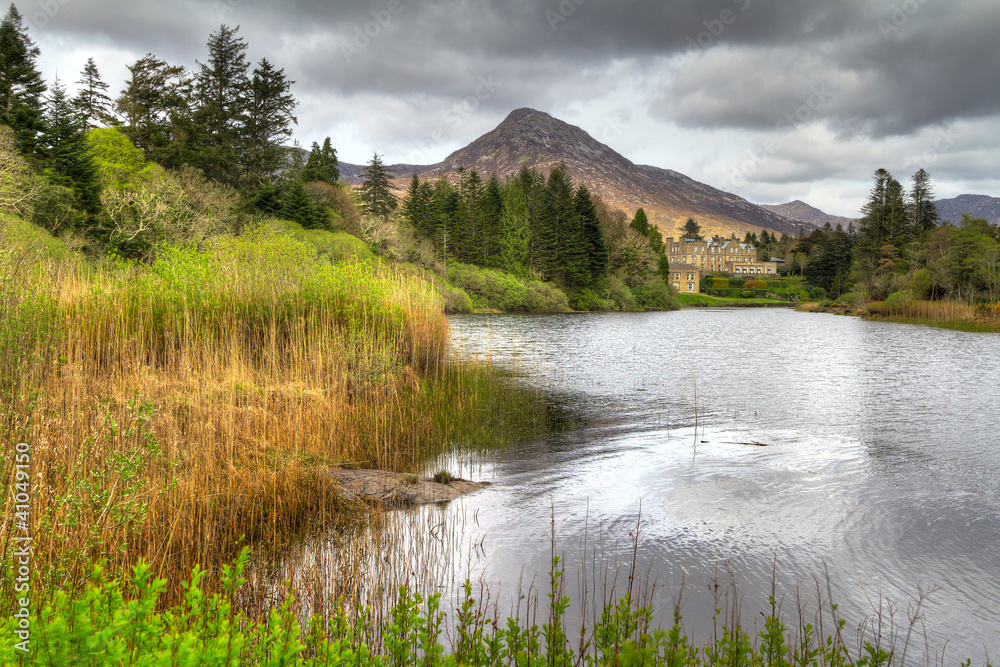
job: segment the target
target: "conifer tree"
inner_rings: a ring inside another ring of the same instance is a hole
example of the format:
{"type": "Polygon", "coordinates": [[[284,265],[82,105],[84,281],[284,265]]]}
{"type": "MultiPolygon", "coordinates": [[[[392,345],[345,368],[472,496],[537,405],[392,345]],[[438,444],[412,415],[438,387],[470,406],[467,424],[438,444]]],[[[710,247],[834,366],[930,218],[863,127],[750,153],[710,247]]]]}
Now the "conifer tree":
{"type": "Polygon", "coordinates": [[[335,186],[340,179],[338,158],[335,150],[332,146],[330,137],[326,137],[321,148],[318,143],[313,142],[305,168],[302,175],[302,179],[307,182],[312,181],[322,181],[335,186]]]}
{"type": "Polygon", "coordinates": [[[482,209],[483,261],[486,266],[493,267],[499,266],[503,231],[502,226],[504,199],[499,177],[494,173],[486,183],[482,201],[482,209]]]}
{"type": "Polygon", "coordinates": [[[35,63],[40,51],[28,35],[20,13],[12,2],[0,25],[0,125],[8,125],[13,129],[19,150],[25,156],[36,154],[38,133],[43,129],[43,96],[47,88],[35,63]]]}
{"type": "Polygon", "coordinates": [[[75,195],[75,207],[91,220],[101,211],[99,179],[97,169],[85,144],[82,123],[72,107],[65,88],[57,80],[53,85],[44,125],[45,129],[38,137],[39,151],[54,173],[53,180],[72,189],[75,195]]]}
{"type": "Polygon", "coordinates": [[[380,155],[376,151],[364,170],[361,188],[362,209],[366,214],[387,220],[390,214],[396,209],[398,202],[392,192],[390,180],[394,175],[391,171],[387,170],[380,155]]]}
{"type": "Polygon", "coordinates": [[[576,213],[580,221],[583,244],[587,258],[588,266],[588,286],[597,286],[606,274],[609,263],[609,255],[598,215],[590,193],[587,187],[582,185],[578,188],[575,198],[576,213]]]}
{"type": "Polygon", "coordinates": [[[521,179],[514,179],[507,186],[504,195],[503,212],[501,218],[500,268],[521,277],[528,275],[531,263],[530,256],[530,240],[531,232],[529,202],[521,179]]]}
{"type": "Polygon", "coordinates": [[[195,75],[195,97],[197,106],[195,116],[197,130],[196,149],[192,156],[194,165],[202,169],[207,177],[226,183],[235,183],[239,175],[238,156],[247,104],[249,65],[246,58],[247,44],[238,34],[239,29],[221,25],[218,31],[211,34],[207,43],[209,55],[205,63],[198,62],[198,70],[195,75]]]}
{"type": "Polygon", "coordinates": [[[145,151],[147,158],[165,167],[176,168],[188,161],[192,81],[184,67],[170,65],[152,54],[147,54],[128,67],[130,77],[115,102],[115,110],[123,124],[121,129],[137,147],[145,151]]]}
{"type": "Polygon", "coordinates": [[[908,195],[909,214],[913,227],[913,234],[918,237],[924,233],[933,229],[939,224],[940,218],[935,202],[929,174],[922,167],[913,176],[911,180],[911,189],[908,195]]]}
{"type": "Polygon", "coordinates": [[[549,280],[559,280],[565,284],[567,277],[574,281],[579,267],[576,264],[577,257],[566,257],[563,252],[565,245],[578,241],[579,224],[573,200],[574,194],[573,185],[563,165],[559,165],[552,170],[545,188],[543,204],[538,225],[538,254],[535,259],[539,272],[549,280]],[[567,268],[572,275],[567,276],[567,268]],[[567,267],[568,258],[571,266],[567,267]]]}
{"type": "Polygon", "coordinates": [[[255,187],[272,183],[286,161],[286,150],[283,145],[292,135],[291,125],[298,124],[293,112],[297,103],[289,91],[292,83],[285,77],[284,70],[276,70],[267,59],[262,59],[255,69],[247,88],[245,109],[241,130],[242,164],[248,182],[255,187]]]}
{"type": "Polygon", "coordinates": [[[75,82],[80,87],[76,96],[72,101],[73,108],[80,118],[83,130],[85,131],[93,127],[110,125],[115,121],[112,112],[112,101],[106,92],[109,87],[102,79],[94,59],[89,57],[81,74],[81,78],[75,82]]]}
{"type": "Polygon", "coordinates": [[[696,241],[704,240],[701,231],[701,227],[693,218],[689,218],[686,222],[683,229],[683,234],[685,239],[692,239],[696,241]]]}
{"type": "Polygon", "coordinates": [[[641,235],[645,237],[647,236],[651,228],[647,215],[643,208],[639,208],[636,213],[630,225],[630,227],[636,231],[641,235]]]}

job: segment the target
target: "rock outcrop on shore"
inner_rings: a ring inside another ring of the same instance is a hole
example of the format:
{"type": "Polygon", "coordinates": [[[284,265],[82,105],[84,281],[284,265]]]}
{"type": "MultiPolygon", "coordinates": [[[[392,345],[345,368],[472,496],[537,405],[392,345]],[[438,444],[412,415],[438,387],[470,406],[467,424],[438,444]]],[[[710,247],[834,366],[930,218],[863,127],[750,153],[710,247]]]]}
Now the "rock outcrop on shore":
{"type": "Polygon", "coordinates": [[[475,482],[459,479],[452,479],[446,483],[437,482],[430,478],[415,478],[411,475],[375,470],[360,470],[338,469],[330,472],[340,484],[342,491],[347,497],[394,506],[447,502],[486,487],[488,482],[475,482]]]}

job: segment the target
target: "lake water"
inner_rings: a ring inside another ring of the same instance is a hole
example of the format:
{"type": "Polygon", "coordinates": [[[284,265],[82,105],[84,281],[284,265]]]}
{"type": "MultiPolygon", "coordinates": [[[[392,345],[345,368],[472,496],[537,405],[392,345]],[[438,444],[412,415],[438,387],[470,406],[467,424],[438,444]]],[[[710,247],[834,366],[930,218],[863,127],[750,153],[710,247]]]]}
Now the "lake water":
{"type": "Polygon", "coordinates": [[[656,585],[647,589],[659,615],[669,622],[674,601],[681,593],[685,627],[700,643],[709,639],[714,600],[710,584],[719,579],[723,605],[738,599],[743,624],[758,627],[774,580],[782,612],[791,626],[798,623],[797,591],[812,622],[817,598],[832,594],[852,633],[862,621],[892,623],[903,639],[921,592],[929,592],[920,607],[907,662],[916,665],[925,648],[951,665],[968,656],[978,665],[1000,653],[1000,337],[784,310],[747,309],[628,314],[458,316],[450,320],[455,343],[466,355],[487,355],[544,389],[551,404],[552,433],[517,445],[491,461],[465,465],[460,473],[494,482],[489,488],[450,504],[404,513],[422,535],[438,536],[455,580],[468,575],[486,584],[506,614],[518,590],[547,581],[554,523],[557,550],[564,558],[568,592],[575,596],[613,576],[615,564],[630,564],[637,526],[636,566],[656,585]]]}

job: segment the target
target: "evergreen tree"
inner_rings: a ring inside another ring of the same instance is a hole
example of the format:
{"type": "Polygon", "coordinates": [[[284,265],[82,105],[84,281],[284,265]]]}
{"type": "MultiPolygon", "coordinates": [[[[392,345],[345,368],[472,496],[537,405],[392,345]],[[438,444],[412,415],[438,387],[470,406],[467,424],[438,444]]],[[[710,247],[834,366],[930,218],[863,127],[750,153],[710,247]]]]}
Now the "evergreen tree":
{"type": "Polygon", "coordinates": [[[575,198],[575,205],[576,213],[580,221],[583,246],[587,257],[588,269],[588,277],[587,286],[596,287],[604,277],[607,271],[609,263],[609,255],[597,211],[589,191],[585,186],[581,185],[578,189],[575,198]]]}
{"type": "Polygon", "coordinates": [[[112,101],[106,92],[110,86],[102,80],[94,59],[89,57],[81,74],[81,78],[75,82],[80,88],[72,103],[74,109],[81,119],[83,131],[99,125],[107,126],[114,123],[114,118],[111,111],[112,101]]]}
{"type": "Polygon", "coordinates": [[[685,224],[682,232],[685,239],[691,239],[697,241],[705,240],[704,239],[701,233],[701,227],[693,218],[689,218],[685,224]]]}
{"type": "Polygon", "coordinates": [[[483,183],[478,171],[474,169],[467,173],[460,167],[459,174],[460,207],[458,214],[458,223],[453,230],[454,253],[461,261],[477,265],[482,265],[484,255],[482,225],[483,208],[482,204],[483,192],[483,183]]]}
{"type": "Polygon", "coordinates": [[[909,213],[913,226],[913,235],[918,237],[934,228],[939,224],[940,218],[935,202],[929,174],[922,168],[913,175],[911,180],[912,186],[908,196],[909,213]]]}
{"type": "Polygon", "coordinates": [[[392,172],[386,169],[377,151],[363,171],[363,180],[361,188],[362,209],[366,214],[387,220],[390,214],[396,209],[398,202],[392,192],[390,181],[394,176],[392,172]]]}
{"type": "Polygon", "coordinates": [[[29,37],[21,16],[13,2],[0,24],[0,125],[8,125],[13,129],[19,150],[23,155],[33,155],[37,148],[37,137],[43,126],[43,96],[47,88],[35,64],[40,51],[29,37]]]}
{"type": "Polygon", "coordinates": [[[302,175],[302,179],[307,182],[312,181],[322,181],[335,186],[340,179],[338,158],[335,150],[332,146],[330,138],[326,137],[321,147],[314,141],[305,168],[302,175]]]}
{"type": "Polygon", "coordinates": [[[247,89],[246,106],[241,129],[242,166],[245,172],[245,179],[254,187],[272,183],[287,161],[284,144],[292,135],[291,125],[298,124],[293,112],[297,102],[289,92],[292,82],[285,77],[284,70],[276,70],[266,59],[262,59],[254,70],[247,89]]]}
{"type": "Polygon", "coordinates": [[[538,255],[535,259],[539,272],[549,280],[558,280],[568,287],[575,283],[582,268],[576,256],[568,257],[563,253],[569,246],[579,244],[579,221],[576,215],[573,184],[564,167],[560,165],[552,170],[546,185],[538,228],[538,255]]]}
{"type": "Polygon", "coordinates": [[[437,241],[435,233],[436,229],[435,218],[433,211],[433,203],[434,191],[429,183],[420,181],[419,177],[414,173],[403,201],[402,209],[403,215],[420,235],[429,239],[433,242],[437,241]]]}
{"type": "Polygon", "coordinates": [[[128,67],[130,77],[115,102],[115,110],[123,122],[122,131],[139,148],[145,151],[147,158],[167,168],[177,168],[188,161],[188,150],[191,127],[190,109],[191,105],[192,81],[184,67],[171,65],[151,54],[147,54],[128,67]]]}
{"type": "Polygon", "coordinates": [[[498,176],[494,173],[486,184],[482,202],[482,209],[483,261],[485,266],[494,267],[499,266],[503,233],[502,216],[503,218],[504,197],[498,176]]]}
{"type": "Polygon", "coordinates": [[[308,195],[302,182],[296,179],[290,186],[284,194],[281,212],[283,218],[296,222],[306,229],[314,229],[328,227],[329,217],[324,208],[313,204],[308,195]]]}
{"type": "Polygon", "coordinates": [[[38,137],[39,150],[51,170],[50,177],[53,181],[71,188],[75,195],[75,207],[92,221],[101,210],[99,177],[96,166],[85,144],[82,122],[75,112],[63,86],[57,80],[53,85],[44,125],[45,129],[38,137]]]}
{"type": "Polygon", "coordinates": [[[500,268],[510,273],[520,276],[527,276],[531,268],[530,245],[531,229],[529,203],[521,179],[514,179],[507,186],[504,193],[503,213],[501,217],[500,268]]]}
{"type": "Polygon", "coordinates": [[[432,214],[434,218],[434,232],[433,237],[442,254],[442,260],[445,266],[450,258],[451,239],[452,231],[456,226],[460,205],[460,197],[458,191],[450,185],[446,179],[441,177],[434,186],[434,194],[432,202],[432,214]]]}
{"type": "MultiPolygon", "coordinates": [[[[236,184],[239,174],[239,149],[243,139],[244,114],[247,110],[249,79],[249,65],[246,58],[247,44],[237,33],[239,29],[221,25],[218,31],[210,35],[207,45],[209,54],[206,63],[198,62],[198,70],[195,76],[196,124],[197,130],[196,149],[192,156],[193,164],[202,169],[206,176],[224,183],[236,184]]],[[[290,117],[286,101],[278,103],[290,117]]],[[[287,91],[278,91],[278,95],[282,100],[287,91]]],[[[277,81],[270,81],[267,86],[279,85],[277,81]]],[[[280,125],[286,118],[277,120],[280,125]]]]}
{"type": "Polygon", "coordinates": [[[630,227],[644,237],[648,236],[651,227],[646,213],[643,208],[639,208],[636,213],[630,225],[630,227]]]}

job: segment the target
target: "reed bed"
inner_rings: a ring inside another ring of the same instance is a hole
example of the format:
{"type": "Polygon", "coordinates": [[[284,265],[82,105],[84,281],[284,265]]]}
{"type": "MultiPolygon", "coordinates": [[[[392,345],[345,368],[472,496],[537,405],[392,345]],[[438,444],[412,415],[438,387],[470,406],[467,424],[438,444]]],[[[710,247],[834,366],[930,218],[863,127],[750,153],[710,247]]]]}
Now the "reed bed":
{"type": "MultiPolygon", "coordinates": [[[[496,444],[531,418],[534,395],[513,386],[486,365],[458,364],[450,357],[448,328],[438,292],[425,281],[375,263],[328,263],[304,244],[264,229],[217,241],[208,249],[166,249],[152,266],[110,261],[100,266],[62,265],[21,280],[22,292],[5,297],[4,331],[17,329],[21,338],[1,343],[10,409],[4,419],[4,439],[32,445],[33,589],[44,593],[83,585],[97,561],[114,577],[142,561],[172,585],[164,592],[164,604],[180,599],[180,583],[196,564],[218,574],[223,563],[249,542],[259,552],[280,552],[301,530],[349,522],[355,509],[344,504],[326,470],[344,464],[400,471],[415,471],[422,460],[448,450],[496,444]],[[11,359],[23,360],[24,372],[9,372],[11,359]]],[[[13,509],[6,497],[0,548],[10,557],[13,509]]],[[[13,480],[13,448],[5,448],[0,477],[13,480]]],[[[0,598],[10,605],[12,581],[4,577],[0,598]]],[[[220,584],[217,576],[205,580],[209,589],[220,584]]]]}

